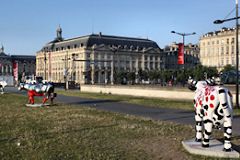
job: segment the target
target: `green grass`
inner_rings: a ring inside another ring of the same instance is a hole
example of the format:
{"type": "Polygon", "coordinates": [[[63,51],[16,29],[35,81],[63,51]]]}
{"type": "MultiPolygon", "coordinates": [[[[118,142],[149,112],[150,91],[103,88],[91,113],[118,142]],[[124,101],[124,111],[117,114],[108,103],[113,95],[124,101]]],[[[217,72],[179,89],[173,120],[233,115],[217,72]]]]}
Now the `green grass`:
{"type": "MultiPolygon", "coordinates": [[[[139,104],[141,105],[158,107],[167,108],[181,109],[184,110],[193,111],[193,102],[189,100],[177,100],[163,99],[155,98],[137,97],[133,96],[117,95],[108,94],[92,93],[81,92],[71,91],[62,91],[58,90],[57,93],[60,94],[64,95],[81,97],[85,98],[89,98],[105,100],[113,100],[122,102],[127,103],[139,104]]],[[[234,108],[234,115],[236,116],[240,116],[240,109],[238,109],[234,108]]]]}
{"type": "MultiPolygon", "coordinates": [[[[87,159],[85,160],[94,159],[98,160],[117,159],[125,159],[130,160],[135,159],[139,160],[144,159],[205,159],[215,159],[213,158],[190,155],[182,148],[181,141],[189,138],[194,137],[194,128],[190,126],[182,125],[166,122],[156,121],[149,119],[114,113],[72,105],[58,104],[49,108],[45,107],[40,107],[34,108],[25,106],[28,97],[19,95],[5,94],[0,96],[0,159],[18,160],[19,159],[33,160],[38,159],[57,159],[87,159]],[[20,142],[20,146],[16,145],[20,142]]],[[[213,133],[222,138],[222,133],[213,133]]],[[[36,102],[42,102],[38,98],[36,102]]],[[[239,144],[238,138],[235,144],[239,144]]]]}

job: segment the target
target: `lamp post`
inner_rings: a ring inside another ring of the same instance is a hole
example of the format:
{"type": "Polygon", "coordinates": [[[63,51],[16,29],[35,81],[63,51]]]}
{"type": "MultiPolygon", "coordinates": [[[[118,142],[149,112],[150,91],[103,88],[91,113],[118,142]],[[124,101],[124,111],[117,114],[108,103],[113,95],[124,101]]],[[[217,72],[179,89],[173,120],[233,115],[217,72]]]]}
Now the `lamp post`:
{"type": "Polygon", "coordinates": [[[239,56],[238,58],[239,53],[238,38],[238,20],[240,17],[238,17],[238,0],[236,0],[236,16],[235,18],[231,18],[222,20],[216,20],[212,23],[216,24],[220,24],[223,23],[227,21],[236,20],[236,107],[239,108],[239,95],[238,97],[239,93],[239,56]]]}
{"type": "MultiPolygon", "coordinates": [[[[171,31],[171,33],[176,34],[177,34],[183,37],[183,55],[184,53],[184,48],[185,40],[185,36],[195,35],[196,33],[195,32],[191,33],[181,33],[173,31],[171,31]]],[[[185,59],[184,57],[183,68],[183,88],[185,85],[185,59]]]]}

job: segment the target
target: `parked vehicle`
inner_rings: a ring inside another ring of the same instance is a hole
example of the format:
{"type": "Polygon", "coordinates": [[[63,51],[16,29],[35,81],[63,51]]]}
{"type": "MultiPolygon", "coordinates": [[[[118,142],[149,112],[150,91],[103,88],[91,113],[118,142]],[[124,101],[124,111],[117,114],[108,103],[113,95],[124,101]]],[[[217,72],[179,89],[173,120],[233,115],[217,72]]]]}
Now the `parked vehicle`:
{"type": "MultiPolygon", "coordinates": [[[[230,70],[232,71],[225,72],[225,73],[221,75],[221,84],[235,84],[236,82],[236,71],[234,70],[230,70]]],[[[239,73],[239,81],[240,79],[240,71],[239,73]]]]}

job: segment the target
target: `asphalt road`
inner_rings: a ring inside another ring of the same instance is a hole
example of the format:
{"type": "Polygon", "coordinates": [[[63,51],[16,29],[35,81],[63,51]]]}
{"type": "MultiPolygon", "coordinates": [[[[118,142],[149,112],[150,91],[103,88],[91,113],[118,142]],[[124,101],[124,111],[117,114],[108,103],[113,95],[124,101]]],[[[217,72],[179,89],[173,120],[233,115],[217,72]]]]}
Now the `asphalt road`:
{"type": "MultiPolygon", "coordinates": [[[[100,100],[84,98],[70,96],[58,95],[57,96],[54,100],[58,102],[62,102],[63,103],[76,105],[94,108],[101,110],[109,111],[113,112],[126,114],[143,117],[147,117],[152,119],[155,120],[165,121],[183,124],[189,125],[193,125],[195,124],[194,117],[194,112],[192,111],[181,110],[175,109],[164,108],[145,106],[141,105],[124,103],[110,100],[100,100]]],[[[233,133],[238,134],[240,134],[240,116],[235,116],[233,122],[233,133]]],[[[5,90],[6,92],[20,94],[27,95],[27,91],[18,91],[17,88],[11,87],[6,87],[5,90]]],[[[27,102],[27,97],[26,100],[27,102]]]]}

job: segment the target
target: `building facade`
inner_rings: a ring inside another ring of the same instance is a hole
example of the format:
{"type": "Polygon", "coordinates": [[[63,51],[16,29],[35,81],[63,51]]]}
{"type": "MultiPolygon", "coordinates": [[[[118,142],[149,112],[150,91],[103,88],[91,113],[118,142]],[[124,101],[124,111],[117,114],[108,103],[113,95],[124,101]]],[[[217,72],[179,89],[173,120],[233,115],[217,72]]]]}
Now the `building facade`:
{"type": "Polygon", "coordinates": [[[8,55],[4,53],[4,48],[1,44],[0,49],[0,78],[5,79],[3,78],[10,77],[15,77],[16,80],[20,80],[25,76],[35,75],[36,71],[36,61],[35,56],[19,55],[8,55]],[[14,72],[15,70],[15,74],[14,76],[14,72]]]}
{"type": "MultiPolygon", "coordinates": [[[[166,69],[170,69],[177,70],[183,68],[183,66],[182,64],[178,64],[178,51],[179,53],[178,44],[175,42],[173,42],[171,46],[165,46],[164,49],[166,69]]],[[[194,44],[188,43],[190,44],[184,45],[184,68],[190,68],[195,67],[198,63],[199,65],[200,60],[199,59],[199,55],[200,51],[199,44],[194,44]]]]}
{"type": "Polygon", "coordinates": [[[202,64],[202,65],[215,67],[219,70],[224,69],[222,68],[226,65],[230,65],[235,66],[236,62],[236,42],[235,38],[236,34],[236,29],[234,28],[222,28],[221,30],[217,31],[210,32],[204,35],[200,38],[200,60],[202,64]]]}
{"type": "Polygon", "coordinates": [[[121,71],[135,72],[137,74],[139,70],[160,70],[165,68],[162,51],[155,42],[147,39],[131,38],[127,37],[111,36],[103,35],[100,33],[64,40],[62,37],[62,30],[59,26],[57,30],[57,38],[53,41],[45,45],[36,55],[36,74],[43,77],[45,79],[57,83],[63,83],[67,81],[74,81],[80,84],[93,84],[102,83],[115,84],[117,74],[121,71]]]}

